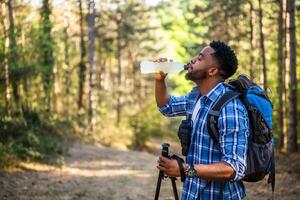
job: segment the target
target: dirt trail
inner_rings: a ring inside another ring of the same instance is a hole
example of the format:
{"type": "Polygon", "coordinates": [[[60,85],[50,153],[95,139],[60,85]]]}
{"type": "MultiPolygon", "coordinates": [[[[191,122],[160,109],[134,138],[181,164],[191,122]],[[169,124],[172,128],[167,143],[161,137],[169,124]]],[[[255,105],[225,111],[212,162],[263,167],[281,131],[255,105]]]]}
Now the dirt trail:
{"type": "MultiPolygon", "coordinates": [[[[26,163],[22,163],[19,170],[0,174],[0,199],[16,200],[56,200],[75,200],[79,199],[88,200],[130,200],[153,199],[154,195],[158,171],[155,169],[157,157],[151,154],[131,151],[122,151],[104,147],[82,144],[75,144],[70,150],[69,155],[65,159],[65,164],[59,168],[38,164],[26,163]]],[[[300,180],[299,171],[296,173],[286,170],[282,173],[277,174],[277,189],[275,193],[275,199],[297,200],[300,199],[300,180]]],[[[271,195],[270,189],[264,181],[263,183],[247,184],[248,199],[270,199],[271,195]]],[[[160,198],[165,200],[173,198],[170,181],[163,181],[160,198]]],[[[181,184],[177,180],[177,187],[180,192],[181,184]]],[[[297,156],[294,161],[300,160],[297,156]]],[[[279,170],[284,170],[282,166],[279,170]]]]}
{"type": "MultiPolygon", "coordinates": [[[[66,157],[64,166],[58,168],[37,164],[24,163],[20,165],[23,170],[9,173],[2,173],[0,176],[0,199],[16,199],[25,200],[29,199],[36,200],[49,200],[57,199],[61,200],[68,199],[74,200],[78,199],[89,200],[97,199],[110,200],[116,199],[118,200],[153,199],[158,173],[155,167],[156,163],[157,157],[148,153],[144,153],[131,151],[122,151],[104,147],[82,144],[75,144],[70,150],[70,155],[66,157]]],[[[171,199],[171,185],[167,182],[163,182],[161,192],[162,199],[171,199]]]]}

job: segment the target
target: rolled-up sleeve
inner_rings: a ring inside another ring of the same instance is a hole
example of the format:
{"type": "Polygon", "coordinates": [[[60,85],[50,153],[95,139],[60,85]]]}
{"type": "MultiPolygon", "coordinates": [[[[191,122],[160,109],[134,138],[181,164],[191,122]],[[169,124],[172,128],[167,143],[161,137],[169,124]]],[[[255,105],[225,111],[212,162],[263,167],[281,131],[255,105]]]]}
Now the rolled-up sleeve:
{"type": "Polygon", "coordinates": [[[176,96],[170,96],[168,101],[165,105],[160,107],[158,106],[159,111],[165,116],[172,117],[178,116],[182,116],[186,115],[187,106],[188,96],[189,95],[184,95],[186,96],[174,97],[176,96]]]}
{"type": "Polygon", "coordinates": [[[221,160],[227,163],[234,169],[235,173],[234,181],[241,180],[244,176],[246,168],[247,153],[247,149],[249,133],[249,123],[247,110],[239,99],[235,99],[230,102],[222,109],[218,121],[219,133],[219,139],[221,147],[221,151],[222,155],[221,160]]]}

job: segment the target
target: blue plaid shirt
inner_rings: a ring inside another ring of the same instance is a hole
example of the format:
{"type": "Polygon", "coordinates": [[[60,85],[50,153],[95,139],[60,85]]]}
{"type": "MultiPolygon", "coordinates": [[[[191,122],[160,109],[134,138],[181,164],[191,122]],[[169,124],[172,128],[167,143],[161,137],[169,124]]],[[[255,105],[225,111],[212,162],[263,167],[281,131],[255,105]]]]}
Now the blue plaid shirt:
{"type": "Polygon", "coordinates": [[[223,94],[231,89],[222,82],[217,85],[207,94],[203,96],[200,95],[198,87],[194,87],[191,92],[184,96],[178,97],[170,96],[169,100],[167,104],[158,108],[163,115],[171,117],[176,116],[191,116],[196,103],[200,103],[200,109],[193,125],[193,129],[191,137],[191,144],[185,161],[189,164],[211,164],[217,162],[223,161],[229,164],[235,170],[235,176],[233,180],[229,181],[211,181],[199,178],[187,178],[183,185],[182,200],[186,200],[199,199],[203,200],[210,199],[219,199],[221,184],[223,184],[223,199],[241,199],[246,196],[244,186],[241,180],[243,178],[246,166],[247,139],[249,135],[249,123],[247,110],[239,99],[235,99],[231,101],[222,109],[218,120],[219,138],[219,143],[215,143],[209,135],[207,127],[206,119],[208,112],[216,100],[223,94]]]}

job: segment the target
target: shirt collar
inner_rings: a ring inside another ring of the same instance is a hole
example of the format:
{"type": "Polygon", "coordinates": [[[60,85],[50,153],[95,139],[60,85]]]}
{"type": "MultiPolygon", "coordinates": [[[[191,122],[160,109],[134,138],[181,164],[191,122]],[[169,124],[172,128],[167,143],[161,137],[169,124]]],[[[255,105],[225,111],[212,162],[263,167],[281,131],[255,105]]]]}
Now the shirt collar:
{"type": "Polygon", "coordinates": [[[211,90],[205,95],[204,96],[211,100],[213,102],[214,102],[218,99],[222,92],[224,88],[223,83],[224,82],[221,82],[219,83],[211,90]]]}

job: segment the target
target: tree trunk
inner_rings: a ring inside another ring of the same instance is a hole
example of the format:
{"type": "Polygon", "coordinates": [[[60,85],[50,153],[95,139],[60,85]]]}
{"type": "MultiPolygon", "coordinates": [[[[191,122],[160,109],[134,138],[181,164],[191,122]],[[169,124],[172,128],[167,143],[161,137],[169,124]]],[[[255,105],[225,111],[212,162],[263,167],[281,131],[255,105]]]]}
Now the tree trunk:
{"type": "Polygon", "coordinates": [[[283,2],[283,17],[284,23],[283,21],[284,33],[284,37],[283,35],[284,43],[284,59],[283,78],[282,86],[283,88],[283,105],[284,103],[283,110],[283,120],[284,120],[283,124],[284,124],[283,128],[283,132],[286,137],[284,137],[284,147],[286,147],[287,143],[287,138],[288,120],[288,116],[287,118],[288,112],[288,86],[287,88],[289,78],[288,77],[288,73],[287,66],[289,66],[288,51],[288,45],[289,47],[288,38],[288,27],[287,22],[288,24],[287,10],[287,1],[289,0],[282,0],[283,2]]]}
{"type": "Polygon", "coordinates": [[[4,34],[3,39],[4,42],[2,47],[4,56],[3,62],[1,68],[2,70],[3,68],[4,76],[4,98],[5,106],[6,110],[8,110],[9,104],[10,95],[9,86],[9,75],[8,66],[7,51],[9,47],[9,38],[7,32],[8,22],[6,16],[6,6],[4,2],[5,1],[1,2],[1,14],[0,19],[1,17],[1,23],[3,31],[4,34]]]}
{"type": "Polygon", "coordinates": [[[118,127],[121,120],[121,92],[122,92],[121,89],[121,77],[122,79],[121,75],[122,71],[121,64],[121,51],[122,50],[118,49],[118,57],[117,59],[118,63],[118,67],[117,82],[118,86],[117,84],[117,103],[116,107],[117,111],[117,125],[118,127]]]}
{"type": "Polygon", "coordinates": [[[297,87],[296,54],[296,38],[295,17],[295,1],[293,0],[288,0],[287,9],[288,14],[289,18],[289,39],[290,37],[289,44],[289,48],[290,70],[289,69],[290,74],[289,95],[289,109],[288,140],[288,152],[296,152],[297,150],[297,87]]]}
{"type": "Polygon", "coordinates": [[[94,61],[95,41],[95,4],[94,0],[90,0],[89,3],[89,14],[88,18],[89,34],[89,42],[90,40],[89,47],[89,63],[90,67],[89,84],[89,93],[88,97],[89,101],[88,114],[88,134],[92,134],[93,132],[94,125],[95,121],[93,114],[94,104],[93,90],[94,86],[94,61]]]}
{"type": "Polygon", "coordinates": [[[279,11],[278,16],[278,79],[277,84],[278,102],[278,131],[278,141],[279,139],[278,146],[280,151],[283,149],[284,145],[284,135],[283,131],[284,129],[284,125],[283,100],[283,84],[284,80],[283,75],[283,69],[285,68],[284,47],[284,35],[285,33],[283,25],[284,21],[283,20],[283,0],[278,0],[279,11]]]}
{"type": "Polygon", "coordinates": [[[266,66],[265,49],[264,41],[263,24],[263,16],[262,5],[262,0],[259,0],[259,21],[260,39],[260,54],[262,59],[263,77],[263,86],[265,91],[267,92],[268,87],[267,80],[267,71],[266,66]]]}
{"type": "MultiPolygon", "coordinates": [[[[99,58],[99,62],[100,68],[98,71],[97,75],[98,79],[98,88],[97,88],[99,92],[97,93],[99,93],[99,97],[101,98],[102,93],[103,89],[104,91],[104,86],[106,70],[106,66],[107,58],[106,59],[104,55],[103,56],[103,51],[100,47],[98,58],[99,58]]],[[[102,101],[100,100],[102,99],[99,99],[99,103],[102,101]]]]}
{"type": "Polygon", "coordinates": [[[255,18],[254,20],[255,14],[253,6],[253,4],[250,0],[249,2],[250,8],[250,17],[249,21],[250,29],[250,78],[253,82],[254,76],[255,65],[254,54],[254,42],[255,44],[254,35],[254,30],[255,18]]]}
{"type": "Polygon", "coordinates": [[[12,86],[12,90],[15,102],[18,104],[20,100],[19,89],[19,79],[14,72],[17,70],[18,66],[18,57],[16,39],[15,34],[14,17],[13,0],[8,0],[7,4],[8,6],[9,25],[8,38],[9,36],[8,64],[8,68],[11,75],[12,81],[11,80],[12,86]]]}
{"type": "MultiPolygon", "coordinates": [[[[65,113],[67,116],[68,120],[71,120],[70,111],[71,111],[70,104],[71,106],[70,94],[71,96],[71,91],[69,86],[71,85],[71,73],[70,64],[69,47],[70,49],[69,40],[69,30],[70,26],[69,19],[70,21],[68,14],[65,19],[64,36],[64,62],[66,67],[65,82],[65,88],[66,96],[64,104],[65,104],[64,109],[65,107],[65,113]]],[[[66,12],[70,12],[69,9],[68,11],[64,11],[66,12]]]]}
{"type": "Polygon", "coordinates": [[[229,25],[229,19],[231,18],[229,18],[227,9],[225,9],[224,11],[223,9],[224,15],[225,28],[224,33],[224,40],[227,44],[229,42],[230,38],[230,34],[228,29],[229,25]]]}
{"type": "Polygon", "coordinates": [[[41,32],[42,34],[40,38],[41,47],[40,48],[41,55],[41,63],[44,69],[43,70],[43,81],[44,86],[45,98],[46,112],[51,112],[51,96],[53,85],[54,76],[53,69],[54,64],[53,47],[54,41],[51,34],[52,28],[52,24],[50,18],[52,12],[50,3],[48,3],[52,1],[47,0],[43,0],[42,6],[40,10],[41,19],[40,22],[41,32]]]}
{"type": "Polygon", "coordinates": [[[79,73],[79,90],[78,95],[79,93],[78,100],[78,107],[79,109],[83,107],[83,102],[84,86],[86,74],[86,46],[85,42],[84,37],[83,20],[84,16],[83,18],[82,0],[78,0],[79,5],[80,21],[80,48],[81,52],[80,54],[79,73]]]}
{"type": "MultiPolygon", "coordinates": [[[[128,62],[131,67],[131,73],[129,73],[130,79],[129,88],[131,89],[128,89],[129,95],[127,94],[129,97],[129,102],[128,100],[129,105],[128,106],[132,107],[137,106],[138,102],[136,100],[135,102],[136,96],[137,92],[138,94],[138,88],[136,91],[136,74],[138,73],[136,69],[135,62],[132,51],[132,50],[129,46],[128,51],[128,62]]],[[[138,59],[137,57],[136,59],[138,59]]]]}
{"type": "Polygon", "coordinates": [[[117,24],[118,28],[117,33],[117,63],[118,67],[117,82],[117,103],[116,107],[117,115],[117,120],[116,122],[118,127],[121,120],[121,114],[122,110],[121,99],[122,92],[121,89],[122,73],[121,58],[122,54],[121,49],[121,32],[120,28],[121,20],[121,14],[119,11],[117,14],[117,24]]]}

